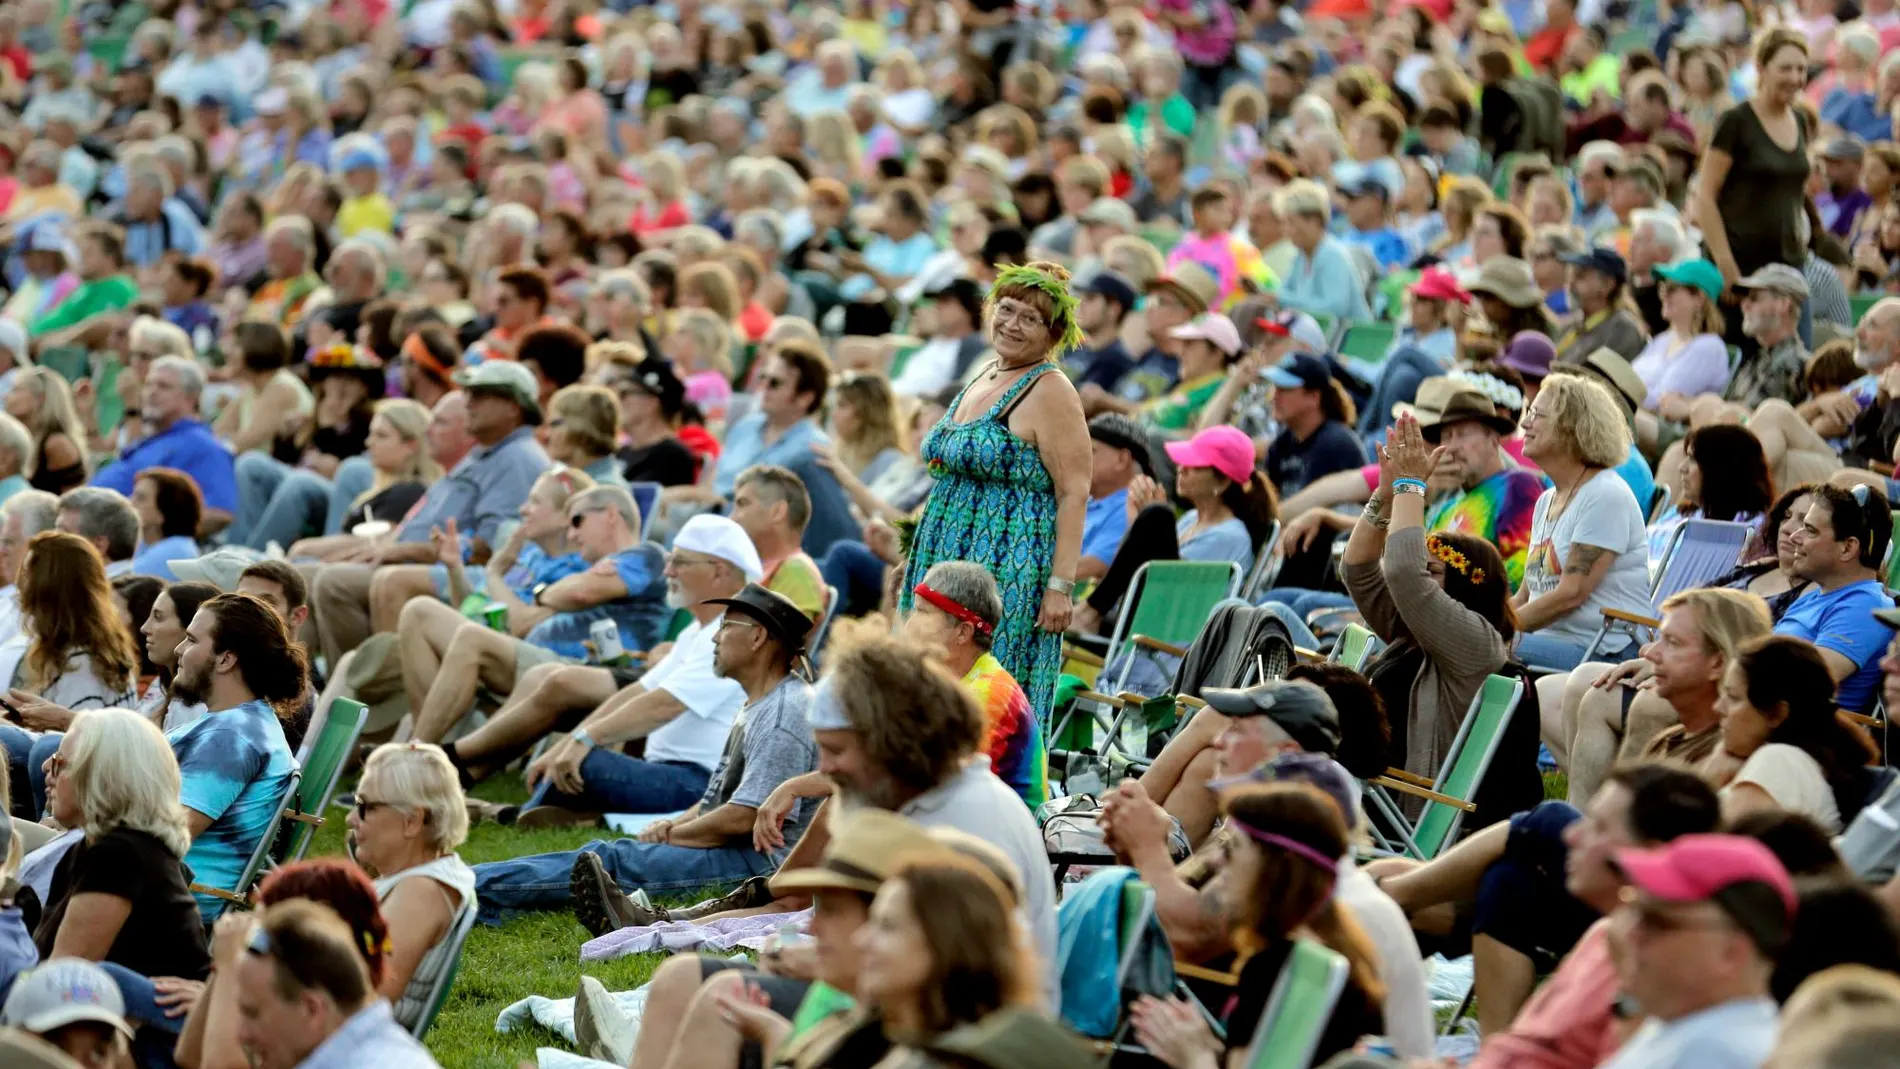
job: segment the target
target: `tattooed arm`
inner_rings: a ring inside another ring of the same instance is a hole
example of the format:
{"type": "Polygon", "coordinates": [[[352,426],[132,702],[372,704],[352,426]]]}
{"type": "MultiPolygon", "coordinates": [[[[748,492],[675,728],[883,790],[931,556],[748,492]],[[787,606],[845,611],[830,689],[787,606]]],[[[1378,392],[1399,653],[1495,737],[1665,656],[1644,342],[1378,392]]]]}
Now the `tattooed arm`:
{"type": "Polygon", "coordinates": [[[1572,545],[1557,586],[1545,594],[1531,598],[1518,608],[1519,630],[1527,632],[1539,630],[1579,608],[1587,601],[1615,560],[1615,555],[1605,548],[1578,543],[1572,545]]]}

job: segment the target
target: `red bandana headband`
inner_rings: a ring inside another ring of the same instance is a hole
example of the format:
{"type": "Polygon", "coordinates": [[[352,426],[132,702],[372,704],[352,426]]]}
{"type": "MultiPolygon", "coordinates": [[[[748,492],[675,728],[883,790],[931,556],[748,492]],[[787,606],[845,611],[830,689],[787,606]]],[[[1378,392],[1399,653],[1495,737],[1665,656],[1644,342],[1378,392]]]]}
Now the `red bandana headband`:
{"type": "Polygon", "coordinates": [[[924,583],[920,582],[914,589],[914,594],[959,621],[970,624],[979,634],[989,635],[994,631],[993,625],[983,619],[975,612],[924,583]]]}

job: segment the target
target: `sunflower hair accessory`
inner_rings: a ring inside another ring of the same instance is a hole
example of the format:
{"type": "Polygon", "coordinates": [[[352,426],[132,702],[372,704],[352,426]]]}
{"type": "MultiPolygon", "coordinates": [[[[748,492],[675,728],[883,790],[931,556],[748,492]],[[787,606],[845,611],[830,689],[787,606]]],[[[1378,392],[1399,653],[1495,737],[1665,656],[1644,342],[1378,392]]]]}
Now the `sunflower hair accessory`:
{"type": "Polygon", "coordinates": [[[1475,585],[1483,585],[1486,573],[1482,567],[1474,568],[1467,557],[1454,546],[1436,536],[1432,536],[1426,540],[1426,547],[1429,554],[1442,562],[1448,567],[1467,577],[1475,585]]]}
{"type": "Polygon", "coordinates": [[[1059,265],[1043,261],[1000,268],[985,301],[985,312],[993,309],[1001,292],[1014,285],[1038,290],[1050,298],[1054,306],[1050,326],[1052,340],[1048,356],[1053,358],[1081,346],[1085,338],[1078,321],[1079,300],[1069,291],[1069,273],[1059,265]]]}

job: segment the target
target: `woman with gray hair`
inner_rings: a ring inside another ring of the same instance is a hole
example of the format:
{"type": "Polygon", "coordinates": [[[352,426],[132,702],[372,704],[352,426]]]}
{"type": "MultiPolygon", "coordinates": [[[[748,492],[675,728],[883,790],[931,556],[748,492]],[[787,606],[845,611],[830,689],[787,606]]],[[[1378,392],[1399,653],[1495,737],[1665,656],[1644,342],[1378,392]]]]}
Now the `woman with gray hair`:
{"type": "Polygon", "coordinates": [[[464,911],[475,907],[475,875],[456,852],[468,834],[467,802],[455,770],[441,749],[431,744],[413,742],[380,746],[370,754],[356,792],[356,803],[348,818],[352,856],[374,879],[390,938],[379,992],[392,1002],[396,1019],[405,1029],[413,1026],[427,1009],[427,996],[454,956],[448,938],[464,911]]]}
{"type": "MultiPolygon", "coordinates": [[[[1519,627],[1517,658],[1527,665],[1567,671],[1576,667],[1600,625],[1602,608],[1643,615],[1650,614],[1647,533],[1641,508],[1614,470],[1627,459],[1632,437],[1624,411],[1605,385],[1568,369],[1559,369],[1548,378],[1522,417],[1525,457],[1539,467],[1554,483],[1536,502],[1522,582],[1513,600],[1519,627]]],[[[1621,648],[1600,650],[1608,660],[1620,660],[1621,648]]]]}
{"type": "Polygon", "coordinates": [[[182,859],[191,842],[181,802],[181,773],[170,745],[153,722],[124,708],[79,713],[49,763],[49,809],[61,824],[84,832],[57,865],[34,938],[42,959],[73,957],[104,963],[124,992],[129,1018],[176,1033],[182,1021],[168,1023],[155,1003],[151,977],[165,976],[202,981],[211,966],[204,928],[182,859]]]}

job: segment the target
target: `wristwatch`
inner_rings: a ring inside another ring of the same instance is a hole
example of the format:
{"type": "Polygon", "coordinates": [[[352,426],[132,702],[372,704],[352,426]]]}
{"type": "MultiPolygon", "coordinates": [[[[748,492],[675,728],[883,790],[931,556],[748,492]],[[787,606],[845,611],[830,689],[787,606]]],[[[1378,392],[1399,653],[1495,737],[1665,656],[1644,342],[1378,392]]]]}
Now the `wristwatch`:
{"type": "Polygon", "coordinates": [[[570,734],[570,740],[579,744],[585,749],[590,751],[595,749],[598,745],[588,732],[584,729],[578,729],[570,734]]]}

